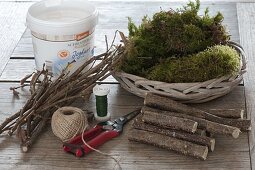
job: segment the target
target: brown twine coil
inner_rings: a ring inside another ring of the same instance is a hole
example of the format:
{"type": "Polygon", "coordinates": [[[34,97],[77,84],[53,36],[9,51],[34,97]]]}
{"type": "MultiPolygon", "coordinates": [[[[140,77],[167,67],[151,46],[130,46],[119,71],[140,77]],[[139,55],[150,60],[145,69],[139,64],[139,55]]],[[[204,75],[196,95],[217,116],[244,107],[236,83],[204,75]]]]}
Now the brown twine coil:
{"type": "Polygon", "coordinates": [[[62,107],[55,111],[52,117],[51,125],[53,133],[62,141],[65,142],[69,141],[69,140],[78,134],[80,134],[84,131],[82,130],[86,130],[88,126],[88,122],[86,113],[80,109],[75,107],[62,107]]]}

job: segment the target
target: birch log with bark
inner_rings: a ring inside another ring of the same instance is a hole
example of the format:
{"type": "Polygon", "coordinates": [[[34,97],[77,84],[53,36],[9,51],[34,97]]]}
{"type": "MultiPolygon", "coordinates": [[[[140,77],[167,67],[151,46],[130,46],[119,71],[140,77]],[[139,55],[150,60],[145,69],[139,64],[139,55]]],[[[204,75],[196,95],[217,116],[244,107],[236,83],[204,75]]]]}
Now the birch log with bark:
{"type": "Polygon", "coordinates": [[[225,118],[241,119],[244,119],[244,110],[238,109],[210,109],[208,112],[214,115],[225,118]]]}
{"type": "Polygon", "coordinates": [[[165,135],[179,139],[191,142],[202,145],[207,146],[208,146],[209,150],[212,151],[214,150],[215,146],[215,139],[205,136],[200,136],[202,135],[188,133],[181,131],[169,129],[167,129],[152,125],[145,123],[142,121],[142,117],[139,117],[135,119],[133,124],[133,128],[143,130],[152,132],[160,134],[165,135]]]}
{"type": "Polygon", "coordinates": [[[129,140],[143,143],[152,145],[169,150],[172,150],[185,155],[191,156],[202,159],[202,160],[206,160],[208,153],[208,148],[209,147],[196,144],[186,141],[175,138],[170,137],[168,136],[155,133],[142,130],[134,129],[132,129],[129,134],[129,140]]]}
{"type": "Polygon", "coordinates": [[[235,138],[237,138],[239,137],[240,129],[230,126],[210,121],[200,118],[184,114],[180,113],[173,112],[160,110],[158,109],[152,108],[145,106],[142,109],[142,113],[146,115],[147,114],[159,114],[167,116],[172,116],[189,119],[198,122],[198,128],[206,129],[206,131],[207,131],[214,134],[218,134],[229,135],[235,138]]]}
{"type": "Polygon", "coordinates": [[[175,101],[167,97],[151,93],[147,93],[144,100],[144,105],[160,109],[165,110],[182,113],[185,114],[196,117],[201,118],[214,122],[231,126],[237,127],[243,131],[251,130],[251,121],[249,120],[232,119],[219,117],[202,110],[183,104],[175,101]]]}
{"type": "Polygon", "coordinates": [[[184,118],[177,117],[166,115],[160,114],[153,112],[144,112],[142,119],[147,123],[159,126],[164,128],[168,128],[178,130],[182,130],[188,132],[193,133],[196,131],[198,124],[198,123],[192,120],[184,118]]]}

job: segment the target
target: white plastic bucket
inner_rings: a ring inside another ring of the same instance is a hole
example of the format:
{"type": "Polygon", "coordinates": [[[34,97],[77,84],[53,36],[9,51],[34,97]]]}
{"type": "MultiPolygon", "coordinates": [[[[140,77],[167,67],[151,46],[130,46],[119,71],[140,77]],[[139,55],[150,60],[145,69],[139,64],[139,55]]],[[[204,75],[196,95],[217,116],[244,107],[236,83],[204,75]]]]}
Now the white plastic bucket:
{"type": "Polygon", "coordinates": [[[44,63],[48,71],[52,72],[55,79],[69,63],[68,69],[71,73],[74,71],[92,56],[94,52],[94,31],[98,21],[98,12],[95,6],[85,0],[43,0],[32,5],[29,9],[27,15],[27,27],[31,30],[36,66],[36,70],[42,70],[44,63]]]}

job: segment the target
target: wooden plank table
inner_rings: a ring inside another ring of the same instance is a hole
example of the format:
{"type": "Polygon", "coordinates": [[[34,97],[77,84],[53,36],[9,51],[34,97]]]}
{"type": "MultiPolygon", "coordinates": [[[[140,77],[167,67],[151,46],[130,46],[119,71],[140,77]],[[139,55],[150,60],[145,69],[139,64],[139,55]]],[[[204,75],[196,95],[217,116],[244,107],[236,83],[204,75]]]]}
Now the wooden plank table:
{"type": "MultiPolygon", "coordinates": [[[[254,122],[255,112],[255,91],[254,87],[255,81],[255,67],[254,69],[255,60],[254,55],[255,57],[255,47],[254,49],[255,43],[255,4],[253,3],[238,3],[237,6],[237,10],[239,14],[238,16],[240,35],[240,43],[246,51],[247,55],[248,64],[247,65],[248,71],[245,77],[245,94],[246,102],[247,116],[254,122]]],[[[251,165],[254,170],[255,166],[255,136],[254,123],[252,125],[252,130],[249,134],[249,141],[251,165]]]]}
{"type": "Polygon", "coordinates": [[[18,42],[22,35],[25,29],[25,20],[26,12],[28,8],[32,3],[30,2],[25,2],[27,3],[22,2],[18,3],[12,2],[6,3],[8,2],[2,2],[0,0],[0,51],[0,75],[2,74],[1,73],[4,69],[9,59],[9,57],[13,51],[18,42]]]}
{"type": "MultiPolygon", "coordinates": [[[[238,139],[233,139],[229,137],[219,136],[216,137],[216,147],[214,152],[210,153],[206,161],[198,160],[144,144],[140,144],[128,141],[127,136],[131,123],[125,127],[123,134],[119,137],[112,140],[100,147],[101,151],[112,154],[121,154],[121,165],[123,169],[251,169],[253,160],[250,156],[250,148],[253,152],[253,145],[249,147],[249,141],[253,137],[243,132],[238,139]]],[[[113,169],[115,164],[113,160],[107,157],[94,152],[83,158],[78,158],[63,152],[61,143],[53,134],[50,127],[41,136],[29,153],[22,153],[19,146],[19,143],[15,137],[9,137],[5,135],[0,135],[0,169],[60,169],[113,169]]],[[[0,122],[13,113],[22,107],[29,96],[29,92],[26,88],[22,91],[19,98],[13,96],[9,87],[18,85],[18,81],[28,73],[34,70],[34,58],[32,50],[31,37],[28,30],[23,35],[10,57],[10,59],[2,73],[0,73],[0,122]]],[[[97,32],[96,45],[98,54],[104,50],[104,37],[105,33],[110,39],[113,35],[115,30],[118,29],[127,33],[127,16],[132,17],[137,24],[144,14],[150,15],[162,7],[164,9],[180,7],[180,3],[158,2],[149,1],[147,2],[110,2],[92,1],[98,7],[100,14],[100,22],[97,28],[97,32]]],[[[245,86],[241,85],[235,88],[233,92],[219,99],[198,105],[193,106],[206,109],[214,108],[235,109],[242,109],[246,110],[246,103],[250,104],[248,108],[249,117],[253,118],[254,106],[251,101],[255,101],[251,83],[255,81],[254,77],[250,76],[245,83],[245,86]],[[249,93],[249,102],[244,98],[247,97],[246,91],[249,93]]],[[[107,86],[111,89],[109,96],[109,110],[114,118],[121,116],[143,105],[143,99],[133,95],[123,90],[113,78],[108,78],[105,82],[107,86]]],[[[239,42],[239,34],[237,17],[240,21],[243,16],[239,17],[236,11],[236,3],[221,2],[213,3],[207,2],[201,6],[203,10],[208,5],[212,15],[221,10],[225,17],[224,21],[232,35],[232,40],[239,42]]],[[[92,95],[88,103],[82,103],[78,101],[74,104],[84,109],[95,111],[95,99],[92,95]]],[[[244,29],[240,34],[243,46],[246,44],[244,29]]],[[[246,9],[245,4],[238,4],[238,10],[246,9]]],[[[249,8],[247,13],[252,15],[250,10],[254,8],[249,8]]],[[[248,44],[245,50],[251,50],[248,44]]],[[[254,3],[248,4],[254,7],[254,3]]],[[[248,53],[250,57],[254,53],[248,53]]],[[[253,58],[251,64],[255,64],[253,58]]],[[[245,28],[239,26],[240,30],[245,28]]],[[[245,12],[244,17],[248,16],[245,12]]],[[[252,151],[252,158],[254,158],[252,151]]],[[[241,22],[247,22],[246,20],[241,22]]]]}

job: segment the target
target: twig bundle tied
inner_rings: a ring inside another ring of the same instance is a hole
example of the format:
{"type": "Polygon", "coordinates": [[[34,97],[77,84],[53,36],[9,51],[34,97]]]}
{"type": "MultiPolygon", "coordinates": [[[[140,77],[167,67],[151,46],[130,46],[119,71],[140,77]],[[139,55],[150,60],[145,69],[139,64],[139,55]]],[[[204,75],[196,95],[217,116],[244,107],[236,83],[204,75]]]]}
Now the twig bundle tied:
{"type": "MultiPolygon", "coordinates": [[[[107,50],[105,53],[92,57],[81,66],[77,70],[71,74],[67,70],[68,65],[62,72],[58,78],[52,81],[52,76],[45,67],[40,71],[34,72],[20,81],[21,85],[18,87],[9,88],[15,93],[13,94],[18,95],[17,89],[22,88],[26,85],[30,87],[31,96],[21,110],[6,119],[0,126],[0,134],[7,131],[10,136],[16,131],[17,135],[21,142],[22,147],[25,146],[28,148],[32,145],[38,136],[42,131],[54,112],[60,107],[69,105],[77,99],[88,99],[92,91],[92,88],[96,85],[96,81],[102,81],[110,75],[110,71],[114,71],[115,67],[124,53],[122,45],[115,46],[113,41],[110,47],[107,46],[107,50]],[[31,77],[31,82],[27,84],[24,82],[31,77]],[[100,62],[96,65],[95,65],[96,61],[100,62]],[[41,82],[38,83],[40,77],[41,82]]],[[[117,31],[114,38],[115,39],[117,31]]]]}

